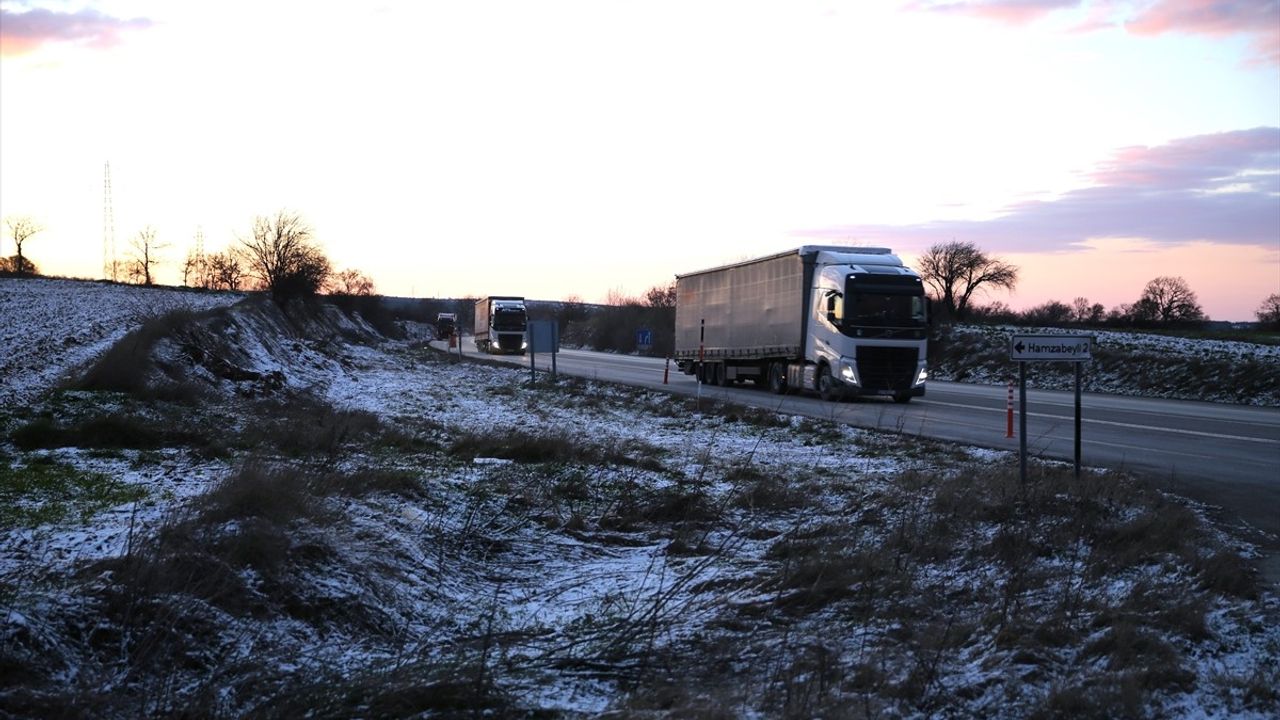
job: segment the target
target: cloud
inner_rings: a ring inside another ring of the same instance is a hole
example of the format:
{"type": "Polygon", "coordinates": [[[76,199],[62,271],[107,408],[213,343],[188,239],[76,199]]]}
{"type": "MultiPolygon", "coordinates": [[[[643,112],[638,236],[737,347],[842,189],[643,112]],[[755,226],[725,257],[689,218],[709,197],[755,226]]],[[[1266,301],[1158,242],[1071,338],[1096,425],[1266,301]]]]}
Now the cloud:
{"type": "Polygon", "coordinates": [[[86,9],[76,12],[61,12],[44,9],[33,9],[20,12],[0,8],[0,56],[15,56],[29,53],[48,43],[59,42],[72,42],[100,48],[113,46],[119,42],[121,33],[128,30],[144,29],[151,26],[151,21],[144,18],[125,19],[115,18],[91,9],[86,9]]]}
{"type": "Polygon", "coordinates": [[[1080,4],[1080,0],[920,0],[907,6],[908,10],[968,16],[1016,25],[1025,25],[1036,21],[1058,10],[1075,7],[1080,4]]]}
{"type": "Polygon", "coordinates": [[[1196,34],[1217,38],[1244,35],[1251,37],[1258,60],[1270,64],[1280,64],[1280,0],[1161,0],[1142,10],[1124,26],[1127,30],[1138,35],[1157,35],[1172,32],[1196,34]]]}
{"type": "Polygon", "coordinates": [[[952,239],[976,242],[985,248],[999,251],[1054,252],[1075,249],[1091,240],[1114,238],[1142,239],[1163,247],[1201,241],[1280,248],[1280,128],[1265,127],[1180,139],[1161,146],[1121,148],[1086,176],[1095,184],[1066,193],[1053,199],[1026,201],[1011,205],[991,220],[939,221],[906,226],[855,225],[796,232],[803,237],[844,239],[855,237],[877,242],[892,241],[895,247],[920,249],[952,239]]]}
{"type": "Polygon", "coordinates": [[[1094,3],[1083,0],[919,0],[907,6],[907,10],[966,16],[1014,25],[1027,25],[1060,11],[1084,11],[1088,18],[1076,28],[1083,31],[1093,31],[1120,25],[1134,35],[1145,36],[1178,33],[1216,38],[1243,36],[1251,40],[1257,62],[1280,66],[1280,0],[1154,0],[1138,5],[1120,0],[1098,0],[1094,3]]]}

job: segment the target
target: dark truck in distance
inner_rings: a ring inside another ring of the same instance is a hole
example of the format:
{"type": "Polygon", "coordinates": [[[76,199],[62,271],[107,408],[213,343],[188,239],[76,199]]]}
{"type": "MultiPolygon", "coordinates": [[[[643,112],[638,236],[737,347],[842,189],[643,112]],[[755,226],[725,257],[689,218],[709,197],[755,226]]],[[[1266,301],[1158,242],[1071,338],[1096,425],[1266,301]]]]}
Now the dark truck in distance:
{"type": "Polygon", "coordinates": [[[527,347],[527,317],[524,297],[491,296],[477,301],[475,306],[474,323],[474,336],[476,347],[480,352],[503,354],[525,354],[527,347]]]}
{"type": "Polygon", "coordinates": [[[825,399],[862,395],[886,395],[901,403],[925,394],[928,306],[921,278],[888,249],[829,246],[805,246],[787,252],[677,276],[676,293],[675,358],[680,370],[712,385],[729,385],[746,379],[777,392],[813,390],[825,399]]]}
{"type": "Polygon", "coordinates": [[[444,339],[451,337],[456,333],[456,326],[457,318],[456,313],[450,312],[441,312],[437,314],[436,323],[436,334],[437,338],[444,339]]]}

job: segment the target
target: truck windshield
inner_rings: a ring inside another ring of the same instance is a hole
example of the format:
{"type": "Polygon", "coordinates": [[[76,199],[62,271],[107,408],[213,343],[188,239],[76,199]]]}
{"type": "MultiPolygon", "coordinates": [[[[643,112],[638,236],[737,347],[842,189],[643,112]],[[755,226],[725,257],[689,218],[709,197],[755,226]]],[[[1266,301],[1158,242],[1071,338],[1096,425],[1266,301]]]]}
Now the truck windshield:
{"type": "Polygon", "coordinates": [[[855,293],[846,304],[845,319],[847,325],[857,327],[923,327],[926,321],[924,297],[899,294],[855,293]]]}
{"type": "Polygon", "coordinates": [[[526,327],[526,315],[524,310],[520,308],[497,308],[493,314],[492,325],[495,330],[525,331],[526,327]]]}
{"type": "Polygon", "coordinates": [[[848,328],[923,328],[927,323],[927,312],[923,286],[919,277],[903,275],[874,275],[852,274],[847,277],[845,290],[844,325],[848,328]]]}

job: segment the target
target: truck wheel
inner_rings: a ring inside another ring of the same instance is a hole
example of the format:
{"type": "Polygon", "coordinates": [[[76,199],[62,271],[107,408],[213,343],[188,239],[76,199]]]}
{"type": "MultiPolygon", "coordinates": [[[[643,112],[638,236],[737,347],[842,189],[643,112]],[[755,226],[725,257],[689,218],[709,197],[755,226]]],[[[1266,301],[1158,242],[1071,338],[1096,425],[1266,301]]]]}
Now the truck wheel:
{"type": "Polygon", "coordinates": [[[722,363],[712,363],[709,367],[708,373],[710,377],[711,384],[715,386],[723,386],[727,384],[725,381],[725,371],[722,363]]]}
{"type": "Polygon", "coordinates": [[[839,393],[832,376],[828,365],[823,364],[819,366],[816,384],[819,395],[823,401],[839,401],[839,393]]]}
{"type": "Polygon", "coordinates": [[[768,366],[768,384],[770,391],[775,394],[782,395],[786,393],[787,389],[785,371],[785,367],[783,363],[774,362],[768,366]]]}

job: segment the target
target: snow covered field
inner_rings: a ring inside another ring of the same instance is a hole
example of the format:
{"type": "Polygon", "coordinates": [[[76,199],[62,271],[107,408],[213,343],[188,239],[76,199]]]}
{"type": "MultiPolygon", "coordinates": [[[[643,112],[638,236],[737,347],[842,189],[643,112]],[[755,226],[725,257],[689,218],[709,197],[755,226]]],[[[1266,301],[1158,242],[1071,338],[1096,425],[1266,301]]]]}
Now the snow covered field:
{"type": "Polygon", "coordinates": [[[165,288],[143,288],[127,285],[54,279],[23,279],[0,278],[0,405],[25,402],[54,386],[64,375],[102,352],[129,330],[140,326],[144,320],[180,308],[200,310],[233,304],[244,297],[239,293],[195,292],[165,288]]]}
{"type": "Polygon", "coordinates": [[[1110,474],[1090,475],[1078,486],[1064,469],[1044,465],[1035,489],[1018,489],[1008,455],[687,400],[584,381],[529,385],[525,370],[448,361],[413,341],[378,341],[358,319],[320,317],[316,334],[294,335],[271,309],[242,309],[220,320],[217,337],[195,332],[156,346],[163,363],[218,390],[195,406],[75,391],[51,399],[39,393],[141,318],[128,287],[93,295],[91,314],[56,280],[20,287],[0,279],[5,351],[37,344],[9,325],[21,305],[52,370],[33,370],[30,356],[2,376],[8,397],[25,399],[0,413],[1,500],[23,511],[61,503],[69,510],[53,522],[18,513],[0,531],[0,668],[21,669],[0,682],[0,713],[132,717],[205,707],[212,716],[405,716],[479,709],[491,716],[659,716],[1020,717],[1033,716],[1275,717],[1279,709],[1280,607],[1275,596],[1248,581],[1242,543],[1202,523],[1197,508],[1110,474]],[[25,427],[88,432],[104,417],[162,438],[145,446],[13,441],[25,427]],[[133,493],[127,502],[99,503],[81,493],[55,497],[21,481],[48,468],[91,486],[133,493]],[[54,316],[78,327],[88,316],[117,319],[59,353],[54,316]],[[236,339],[216,366],[208,358],[226,338],[236,339]],[[260,380],[283,378],[273,395],[260,380]],[[222,577],[213,590],[196,580],[222,577]]]}
{"type": "MultiPolygon", "coordinates": [[[[1084,365],[1083,388],[1085,392],[1280,407],[1280,346],[1208,339],[1190,339],[1150,333],[1031,327],[959,325],[948,329],[943,343],[931,353],[932,378],[977,384],[1002,385],[1017,379],[1018,365],[1009,359],[1008,338],[1015,334],[1090,334],[1095,338],[1091,361],[1084,365]]],[[[1029,385],[1040,389],[1071,390],[1074,386],[1074,369],[1070,363],[1028,363],[1029,385]]]]}

